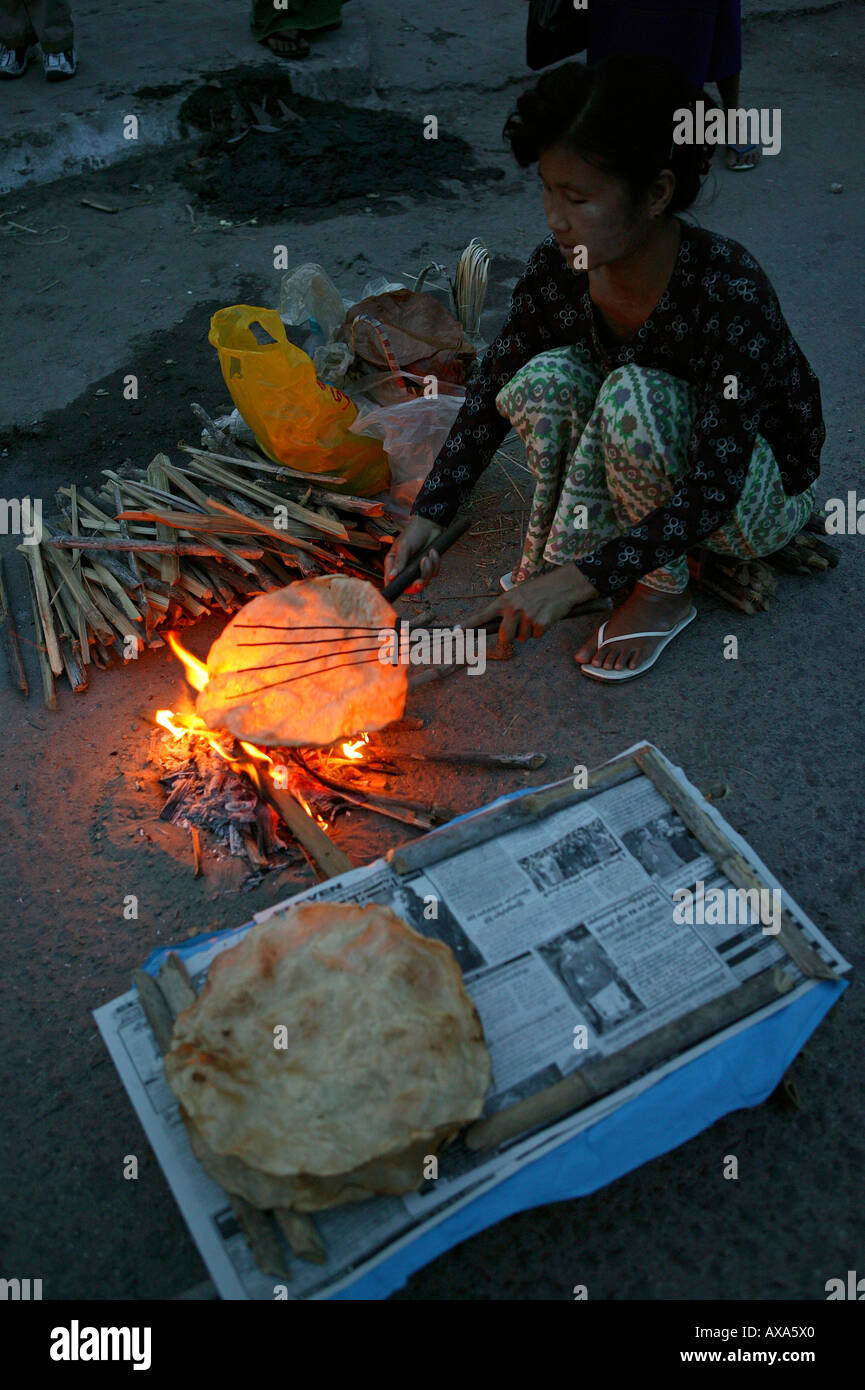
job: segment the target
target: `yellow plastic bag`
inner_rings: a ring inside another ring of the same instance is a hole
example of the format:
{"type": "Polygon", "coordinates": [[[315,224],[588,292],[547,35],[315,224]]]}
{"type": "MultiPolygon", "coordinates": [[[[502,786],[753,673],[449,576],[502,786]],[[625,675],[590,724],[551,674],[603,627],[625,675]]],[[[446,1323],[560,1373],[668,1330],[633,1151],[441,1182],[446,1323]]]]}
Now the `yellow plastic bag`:
{"type": "Polygon", "coordinates": [[[310,356],[288,342],[282,322],[277,311],[243,305],[225,307],[212,316],[209,341],[217,350],[223,375],[235,406],[254,433],[260,448],[274,461],[311,474],[338,471],[345,482],[326,485],[333,490],[367,497],[387,489],[390,481],[388,461],[381,440],[352,433],[348,428],[357,416],[357,406],[340,391],[319,381],[310,356]],[[272,341],[260,343],[251,328],[258,324],[272,341]]]}

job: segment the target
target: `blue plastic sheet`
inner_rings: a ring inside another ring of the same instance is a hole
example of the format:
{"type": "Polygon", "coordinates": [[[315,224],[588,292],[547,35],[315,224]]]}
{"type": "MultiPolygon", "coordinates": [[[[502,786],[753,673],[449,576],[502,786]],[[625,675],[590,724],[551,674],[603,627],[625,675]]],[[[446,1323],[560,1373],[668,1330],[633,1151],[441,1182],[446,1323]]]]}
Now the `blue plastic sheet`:
{"type": "Polygon", "coordinates": [[[572,1199],[597,1190],[630,1171],[689,1140],[729,1111],[761,1104],[776,1087],[799,1050],[846,987],[846,981],[822,982],[801,998],[723,1042],[666,1077],[610,1115],[520,1171],[390,1257],[335,1298],[346,1300],[380,1300],[402,1286],[413,1272],[447,1250],[514,1213],[551,1202],[572,1199]]]}

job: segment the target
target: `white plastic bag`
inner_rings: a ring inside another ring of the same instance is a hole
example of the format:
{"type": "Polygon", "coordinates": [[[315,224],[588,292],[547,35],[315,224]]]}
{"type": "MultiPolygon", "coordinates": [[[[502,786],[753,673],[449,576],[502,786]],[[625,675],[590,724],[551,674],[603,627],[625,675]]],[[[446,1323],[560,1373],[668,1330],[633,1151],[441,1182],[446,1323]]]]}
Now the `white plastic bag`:
{"type": "Polygon", "coordinates": [[[358,297],[357,302],[370,297],[403,290],[408,287],[400,280],[390,280],[385,277],[378,277],[366,283],[362,292],[358,297]]]}

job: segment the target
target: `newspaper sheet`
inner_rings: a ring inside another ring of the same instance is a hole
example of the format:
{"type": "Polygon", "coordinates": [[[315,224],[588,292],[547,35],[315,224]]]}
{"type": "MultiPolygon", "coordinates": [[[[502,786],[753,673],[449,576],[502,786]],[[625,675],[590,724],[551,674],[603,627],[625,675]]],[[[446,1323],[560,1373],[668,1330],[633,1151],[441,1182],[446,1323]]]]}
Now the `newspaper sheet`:
{"type": "MultiPolygon", "coordinates": [[[[795,992],[562,1121],[493,1151],[472,1152],[459,1139],[440,1154],[438,1175],[404,1198],[381,1197],[316,1214],[315,1223],[330,1256],[324,1267],[292,1259],[288,1285],[260,1272],[221,1188],[209,1180],[194,1159],[153,1038],[134,991],[97,1010],[96,1020],[221,1296],[241,1299],[328,1298],[453,1211],[615,1109],[664,1074],[814,985],[803,977],[772,933],[771,903],[760,917],[748,911],[678,815],[644,775],[638,777],[402,878],[382,860],[318,885],[290,900],[376,902],[388,905],[419,932],[449,944],[480,1015],[493,1064],[493,1082],[484,1113],[493,1114],[688,1013],[782,960],[795,992]]],[[[214,955],[233,944],[249,924],[183,953],[194,984],[200,989],[214,955]]],[[[785,893],[784,903],[818,953],[840,973],[850,967],[785,893]]],[[[781,890],[746,844],[694,793],[778,894],[781,890]]],[[[280,903],[257,916],[262,921],[286,905],[280,903]]]]}

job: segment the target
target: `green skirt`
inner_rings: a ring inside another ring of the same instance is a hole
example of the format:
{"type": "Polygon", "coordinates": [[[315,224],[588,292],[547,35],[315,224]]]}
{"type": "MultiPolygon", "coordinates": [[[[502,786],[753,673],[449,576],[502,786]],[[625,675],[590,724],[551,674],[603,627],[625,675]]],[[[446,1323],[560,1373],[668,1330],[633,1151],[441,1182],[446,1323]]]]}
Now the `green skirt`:
{"type": "Polygon", "coordinates": [[[274,4],[274,0],[252,0],[251,29],[254,37],[260,41],[284,31],[318,29],[341,23],[342,0],[287,0],[283,3],[274,4]]]}
{"type": "MultiPolygon", "coordinates": [[[[694,387],[662,370],[628,365],[616,368],[606,376],[580,348],[559,348],[537,355],[497,394],[497,407],[523,439],[535,485],[523,553],[513,576],[517,583],[597,550],[604,543],[622,535],[670,498],[677,481],[688,471],[687,448],[697,404],[694,387]]],[[[814,507],[816,483],[800,495],[786,494],[778,466],[766,441],[757,434],[743,491],[729,519],[700,544],[726,556],[750,559],[775,552],[802,530],[814,507]]],[[[683,592],[689,581],[687,554],[641,578],[643,583],[660,591],[683,592]]]]}

